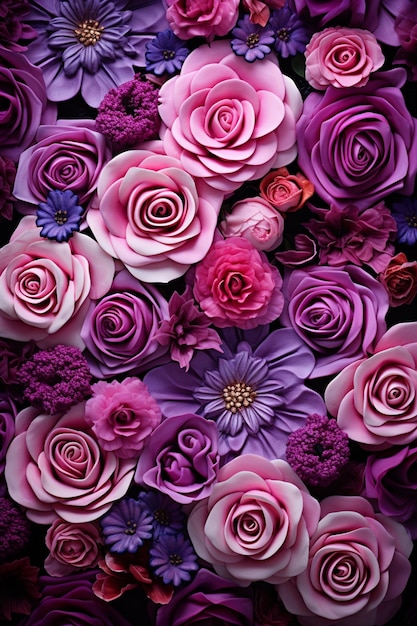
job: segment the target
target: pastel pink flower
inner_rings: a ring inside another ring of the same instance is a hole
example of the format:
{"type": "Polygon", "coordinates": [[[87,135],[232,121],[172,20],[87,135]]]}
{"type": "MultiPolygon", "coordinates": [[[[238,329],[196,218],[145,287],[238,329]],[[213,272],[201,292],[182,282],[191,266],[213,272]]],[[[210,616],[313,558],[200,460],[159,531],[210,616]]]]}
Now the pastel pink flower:
{"type": "Polygon", "coordinates": [[[401,596],[411,572],[409,558],[413,544],[402,524],[374,512],[371,504],[364,498],[357,496],[343,496],[335,495],[321,501],[321,519],[311,539],[308,566],[292,580],[278,586],[279,595],[288,611],[295,615],[302,626],[369,626],[386,624],[397,611],[401,602],[401,596]]]}
{"type": "Polygon", "coordinates": [[[186,40],[196,37],[203,37],[211,41],[216,36],[220,37],[225,35],[231,30],[238,20],[239,0],[167,0],[168,10],[167,8],[166,17],[169,24],[174,33],[181,39],[186,40]]]}
{"type": "Polygon", "coordinates": [[[100,555],[100,546],[102,542],[100,534],[100,529],[97,523],[93,522],[77,523],[71,523],[57,518],[48,529],[45,538],[45,542],[46,546],[50,552],[45,561],[45,570],[51,576],[61,577],[97,565],[100,555]]]}
{"type": "Polygon", "coordinates": [[[224,219],[220,224],[220,229],[225,238],[236,236],[244,237],[258,250],[270,251],[279,246],[282,242],[284,227],[284,219],[277,209],[275,209],[265,200],[259,197],[254,197],[241,200],[233,204],[229,213],[226,214],[224,219]]]}
{"type": "Polygon", "coordinates": [[[281,460],[270,461],[258,455],[248,454],[233,459],[219,470],[217,480],[209,497],[195,505],[188,517],[188,531],[195,550],[198,555],[213,566],[217,574],[242,586],[246,586],[255,581],[262,580],[273,583],[282,582],[303,571],[308,561],[309,539],[316,529],[320,507],[318,502],[308,492],[306,487],[285,461],[281,460]]]}
{"type": "Polygon", "coordinates": [[[170,79],[161,86],[159,111],[162,121],[160,133],[166,152],[180,159],[185,170],[195,177],[202,179],[209,185],[230,194],[244,182],[262,177],[272,168],[283,166],[293,161],[297,153],[295,125],[302,112],[302,98],[294,82],[282,74],[276,59],[265,58],[254,64],[248,63],[232,51],[228,40],[216,40],[210,46],[203,45],[190,53],[183,64],[180,75],[170,79]]]}
{"type": "Polygon", "coordinates": [[[113,503],[125,495],[133,478],[136,459],[120,459],[112,452],[106,451],[101,448],[93,432],[88,428],[84,416],[84,402],[74,406],[66,413],[53,416],[41,413],[31,407],[23,409],[16,417],[16,434],[9,447],[6,457],[5,477],[10,496],[19,504],[25,508],[28,518],[39,524],[50,524],[59,517],[68,522],[77,523],[91,522],[99,518],[110,509],[113,503]]]}
{"type": "Polygon", "coordinates": [[[42,348],[53,346],[58,344],[73,345],[83,349],[84,344],[80,336],[81,327],[91,299],[101,298],[111,286],[114,273],[114,262],[91,237],[76,231],[67,243],[41,238],[33,216],[26,216],[20,222],[7,244],[0,251],[0,332],[3,337],[23,341],[34,340],[42,348]]]}
{"type": "Polygon", "coordinates": [[[417,436],[417,322],[395,324],[383,335],[375,347],[373,356],[356,361],[341,371],[329,384],[325,392],[325,400],[329,413],[337,418],[338,426],[346,432],[351,439],[358,442],[367,448],[375,450],[382,449],[394,445],[406,445],[416,440],[417,436]]]}
{"type": "Polygon", "coordinates": [[[99,244],[108,254],[121,261],[134,277],[145,282],[168,282],[183,275],[190,265],[199,261],[205,256],[213,239],[222,196],[196,183],[190,174],[186,172],[179,160],[164,153],[162,141],[143,143],[141,149],[126,151],[116,156],[103,167],[98,183],[98,209],[91,209],[87,214],[87,222],[99,244]]]}

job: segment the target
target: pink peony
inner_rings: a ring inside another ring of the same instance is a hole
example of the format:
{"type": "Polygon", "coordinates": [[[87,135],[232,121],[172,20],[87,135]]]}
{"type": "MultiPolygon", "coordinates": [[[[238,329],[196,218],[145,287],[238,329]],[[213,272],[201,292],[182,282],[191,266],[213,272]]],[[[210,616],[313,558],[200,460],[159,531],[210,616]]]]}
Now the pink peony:
{"type": "Polygon", "coordinates": [[[283,296],[281,291],[282,279],[277,269],[270,264],[265,254],[259,251],[244,237],[231,237],[214,243],[206,256],[196,267],[193,293],[200,307],[213,324],[220,328],[231,326],[248,329],[272,322],[281,314],[284,304],[283,296]]]}
{"type": "Polygon", "coordinates": [[[270,251],[278,247],[281,243],[283,238],[284,224],[284,220],[281,214],[262,198],[256,197],[243,199],[235,203],[220,225],[220,229],[225,238],[235,236],[244,237],[258,250],[270,251]]]}
{"type": "Polygon", "coordinates": [[[316,528],[319,516],[319,504],[308,492],[306,487],[285,461],[281,460],[270,461],[258,455],[247,454],[233,459],[219,470],[216,483],[209,497],[195,505],[188,518],[188,531],[197,554],[213,566],[217,574],[242,586],[258,580],[274,583],[282,582],[302,572],[307,565],[309,540],[316,528]]]}
{"type": "Polygon", "coordinates": [[[216,36],[224,36],[231,30],[236,23],[238,19],[239,0],[167,0],[168,8],[166,13],[166,17],[171,29],[180,39],[187,40],[196,37],[203,37],[211,41],[216,36]]]}
{"type": "Polygon", "coordinates": [[[100,554],[100,545],[102,542],[100,534],[100,529],[97,523],[92,522],[80,523],[71,523],[58,519],[48,528],[45,539],[45,543],[50,552],[45,561],[45,570],[51,576],[61,577],[83,569],[87,569],[97,565],[100,554]]]}
{"type": "Polygon", "coordinates": [[[183,64],[180,75],[170,79],[161,87],[159,112],[163,122],[160,133],[166,152],[180,159],[185,170],[198,179],[202,179],[212,187],[228,193],[233,192],[244,182],[262,177],[272,168],[286,165],[294,159],[297,153],[295,125],[302,112],[302,98],[293,81],[281,73],[276,59],[266,58],[251,65],[231,50],[229,41],[219,40],[209,45],[203,45],[190,53],[183,64]]]}

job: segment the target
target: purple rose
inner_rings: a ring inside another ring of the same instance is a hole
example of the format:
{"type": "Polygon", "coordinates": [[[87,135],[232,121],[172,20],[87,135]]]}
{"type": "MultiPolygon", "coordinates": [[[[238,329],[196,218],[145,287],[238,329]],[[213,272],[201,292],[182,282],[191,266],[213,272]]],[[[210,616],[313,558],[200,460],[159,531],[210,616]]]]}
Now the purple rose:
{"type": "Polygon", "coordinates": [[[92,303],[83,325],[81,335],[88,349],[87,356],[92,374],[98,378],[108,378],[124,372],[137,373],[166,360],[167,347],[160,345],[155,336],[161,321],[169,318],[168,303],[154,286],[142,284],[125,269],[116,275],[108,295],[92,303]]]}
{"type": "Polygon", "coordinates": [[[349,204],[355,204],[360,210],[372,206],[393,192],[409,195],[413,193],[417,167],[417,120],[410,115],[400,90],[407,75],[402,68],[385,72],[378,72],[361,88],[345,88],[341,98],[339,89],[331,86],[323,93],[311,93],[305,101],[303,113],[297,124],[298,147],[299,151],[298,162],[300,168],[313,184],[318,195],[328,203],[341,208],[349,204]]]}
{"type": "Polygon", "coordinates": [[[16,409],[13,402],[6,393],[1,392],[0,395],[0,476],[4,469],[6,452],[9,445],[14,436],[15,430],[15,423],[16,409]]]}
{"type": "Polygon", "coordinates": [[[347,365],[371,352],[386,329],[385,318],[388,308],[388,298],[387,293],[380,283],[364,270],[354,266],[347,266],[344,270],[325,266],[309,266],[308,268],[290,271],[284,279],[283,291],[286,303],[280,321],[283,325],[292,327],[311,349],[316,353],[316,365],[309,378],[318,377],[338,373],[347,365]]]}
{"type": "Polygon", "coordinates": [[[0,154],[13,160],[17,161],[21,152],[33,142],[37,131],[40,125],[48,123],[53,124],[56,120],[56,106],[48,103],[45,86],[41,70],[30,63],[24,55],[16,52],[0,48],[0,98],[2,102],[0,112],[0,154]]]}
{"type": "Polygon", "coordinates": [[[188,504],[207,497],[210,493],[217,474],[219,459],[217,448],[218,433],[215,422],[194,414],[185,414],[168,418],[158,426],[152,434],[147,447],[142,451],[136,471],[135,481],[156,489],[167,494],[174,500],[183,504],[188,504]]]}

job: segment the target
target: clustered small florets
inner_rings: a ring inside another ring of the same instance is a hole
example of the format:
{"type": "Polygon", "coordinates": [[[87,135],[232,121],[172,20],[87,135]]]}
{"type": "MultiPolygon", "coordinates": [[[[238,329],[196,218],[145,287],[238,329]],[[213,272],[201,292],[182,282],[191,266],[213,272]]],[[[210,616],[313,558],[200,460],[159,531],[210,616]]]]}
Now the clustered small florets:
{"type": "Polygon", "coordinates": [[[21,509],[10,499],[6,497],[0,497],[0,562],[17,556],[28,544],[30,535],[30,523],[21,509]]]}

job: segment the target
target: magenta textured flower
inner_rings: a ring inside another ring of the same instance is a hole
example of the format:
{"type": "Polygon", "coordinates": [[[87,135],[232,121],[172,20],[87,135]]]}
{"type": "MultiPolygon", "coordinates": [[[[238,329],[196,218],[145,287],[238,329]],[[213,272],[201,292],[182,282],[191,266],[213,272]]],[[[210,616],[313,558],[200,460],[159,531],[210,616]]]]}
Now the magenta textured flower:
{"type": "Polygon", "coordinates": [[[161,420],[161,412],[158,404],[150,394],[145,384],[138,378],[128,377],[120,381],[115,380],[111,382],[100,381],[92,386],[93,396],[86,402],[85,413],[85,419],[95,434],[100,445],[103,450],[112,452],[118,457],[127,459],[131,458],[137,460],[139,454],[149,442],[150,435],[159,424],[161,420]]]}
{"type": "Polygon", "coordinates": [[[180,159],[186,171],[213,187],[229,193],[237,189],[243,182],[260,178],[272,168],[288,164],[295,158],[297,151],[295,132],[295,124],[301,113],[302,105],[301,96],[293,81],[281,73],[276,60],[271,55],[253,65],[234,54],[230,47],[230,42],[217,40],[208,46],[202,46],[192,51],[183,64],[180,75],[170,79],[161,87],[159,112],[163,123],[160,131],[166,152],[180,159]]]}
{"type": "Polygon", "coordinates": [[[180,38],[184,40],[192,39],[194,37],[203,37],[211,41],[216,36],[224,36],[232,29],[238,18],[239,0],[206,0],[203,3],[198,0],[167,0],[168,7],[166,17],[169,24],[174,33],[180,38]]]}
{"type": "Polygon", "coordinates": [[[0,497],[0,562],[8,560],[21,554],[24,549],[28,547],[31,531],[31,525],[24,512],[15,502],[8,497],[0,497]]]}
{"type": "Polygon", "coordinates": [[[29,557],[24,557],[17,560],[0,564],[0,620],[10,622],[17,616],[14,614],[25,615],[30,615],[34,604],[40,595],[38,588],[38,580],[39,568],[30,564],[29,557]]]}
{"type": "Polygon", "coordinates": [[[59,519],[54,521],[47,531],[45,538],[45,544],[49,551],[49,555],[46,557],[44,565],[46,572],[51,576],[61,577],[81,570],[96,567],[100,555],[100,547],[102,543],[98,524],[94,522],[76,523],[71,523],[59,519]]]}
{"type": "Polygon", "coordinates": [[[214,243],[205,257],[196,267],[194,281],[193,294],[201,309],[214,325],[220,328],[234,326],[243,329],[248,329],[267,324],[277,319],[281,313],[284,305],[284,299],[281,291],[282,279],[278,270],[270,264],[265,254],[257,249],[245,237],[231,237],[214,243]]]}
{"type": "Polygon", "coordinates": [[[17,411],[15,404],[11,398],[7,393],[0,391],[0,477],[2,474],[4,469],[6,452],[10,443],[14,437],[15,431],[15,419],[17,411]]]}

